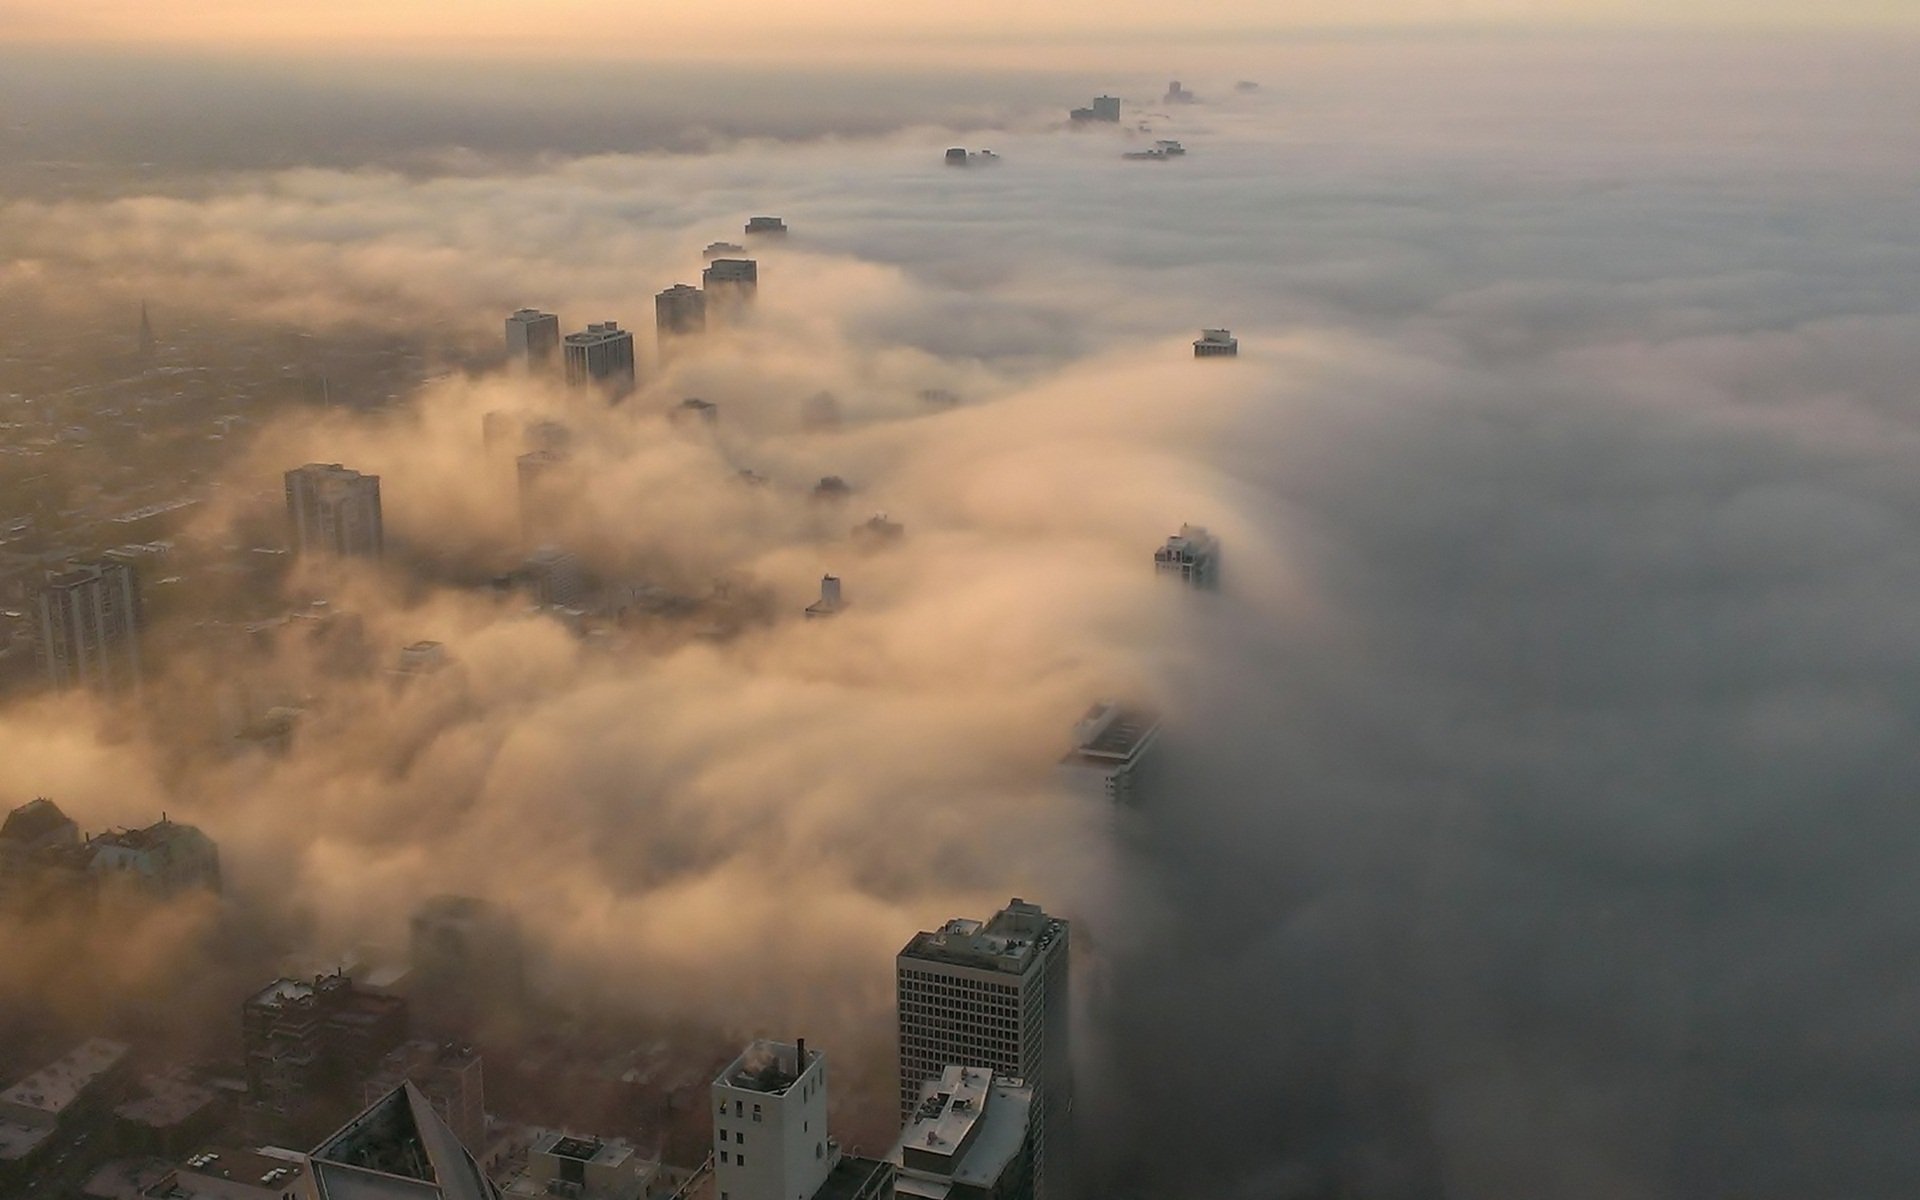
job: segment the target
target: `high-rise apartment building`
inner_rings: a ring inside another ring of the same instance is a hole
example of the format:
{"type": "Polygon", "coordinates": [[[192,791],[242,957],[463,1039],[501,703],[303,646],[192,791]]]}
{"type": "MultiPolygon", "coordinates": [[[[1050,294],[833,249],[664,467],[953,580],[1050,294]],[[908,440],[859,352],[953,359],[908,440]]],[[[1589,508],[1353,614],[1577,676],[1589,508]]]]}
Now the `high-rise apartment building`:
{"type": "Polygon", "coordinates": [[[1038,1200],[1060,1200],[1071,1192],[1071,1133],[1073,1086],[1069,1048],[1068,923],[1017,897],[986,922],[954,918],[935,931],[918,933],[897,956],[900,1112],[903,1124],[912,1120],[921,1103],[924,1083],[941,1077],[949,1066],[981,1067],[1022,1081],[1035,1090],[1032,1135],[1036,1189],[1038,1200]]]}
{"type": "Polygon", "coordinates": [[[243,1114],[251,1137],[260,1141],[279,1141],[315,1133],[311,1123],[325,1115],[330,1102],[349,1095],[350,1084],[370,1071],[406,1038],[408,1008],[402,999],[358,989],[347,975],[335,974],[306,979],[281,978],[246,1000],[242,1007],[242,1039],[248,1088],[243,1114]]]}
{"type": "Polygon", "coordinates": [[[124,691],[138,686],[141,676],[140,636],[143,614],[137,576],[131,566],[116,561],[72,566],[65,571],[49,573],[37,596],[38,650],[49,681],[56,689],[87,687],[106,692],[124,691]]]}
{"type": "Polygon", "coordinates": [[[510,914],[479,898],[455,895],[429,897],[411,916],[409,946],[414,1011],[421,1025],[441,1035],[469,1036],[519,1017],[525,1000],[526,978],[524,943],[519,927],[510,914]]]}
{"type": "Polygon", "coordinates": [[[379,476],[363,474],[338,464],[311,463],[285,473],[285,493],[295,553],[355,557],[379,557],[384,551],[384,541],[379,476]]]}
{"type": "Polygon", "coordinates": [[[1156,573],[1164,577],[1175,578],[1192,587],[1208,590],[1217,590],[1219,582],[1220,541],[1201,526],[1183,524],[1177,534],[1169,537],[1166,542],[1154,555],[1156,573]]]}
{"type": "Polygon", "coordinates": [[[742,306],[752,301],[757,291],[757,260],[744,258],[717,258],[709,262],[702,272],[702,285],[711,304],[725,308],[742,306]]]}
{"type": "Polygon", "coordinates": [[[561,339],[559,316],[533,309],[521,309],[510,315],[505,322],[505,337],[510,365],[524,369],[537,369],[549,366],[557,354],[561,339]]]}
{"type": "Polygon", "coordinates": [[[615,400],[623,398],[634,389],[636,378],[634,343],[631,331],[621,330],[617,322],[591,323],[585,331],[566,335],[563,345],[566,381],[571,387],[597,387],[615,400]]]}
{"type": "Polygon", "coordinates": [[[656,295],[656,314],[657,332],[662,340],[703,332],[706,326],[706,296],[699,288],[683,283],[677,283],[656,295]]]}

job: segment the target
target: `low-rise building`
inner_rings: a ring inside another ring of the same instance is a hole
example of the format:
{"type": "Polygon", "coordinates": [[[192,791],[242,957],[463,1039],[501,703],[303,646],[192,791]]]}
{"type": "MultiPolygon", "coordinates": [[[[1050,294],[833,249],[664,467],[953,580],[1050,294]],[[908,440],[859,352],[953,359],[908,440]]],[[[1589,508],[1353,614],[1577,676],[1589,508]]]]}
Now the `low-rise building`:
{"type": "Polygon", "coordinates": [[[1034,1200],[1034,1182],[1030,1131],[1033,1112],[1033,1091],[1020,1080],[996,1075],[984,1068],[953,1065],[923,1084],[919,1106],[889,1157],[898,1170],[895,1186],[897,1196],[914,1200],[1034,1200]]]}
{"type": "Polygon", "coordinates": [[[642,1154],[628,1141],[548,1131],[538,1135],[528,1150],[525,1170],[502,1189],[507,1197],[566,1197],[570,1200],[645,1200],[661,1173],[661,1163],[642,1154]]]}

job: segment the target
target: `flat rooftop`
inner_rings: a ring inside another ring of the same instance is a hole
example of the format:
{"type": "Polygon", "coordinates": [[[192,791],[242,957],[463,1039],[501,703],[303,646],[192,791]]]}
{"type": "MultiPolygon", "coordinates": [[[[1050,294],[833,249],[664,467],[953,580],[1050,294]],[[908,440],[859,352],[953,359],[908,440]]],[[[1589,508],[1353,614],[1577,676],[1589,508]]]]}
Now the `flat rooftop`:
{"type": "Polygon", "coordinates": [[[798,1046],[762,1039],[754,1042],[717,1077],[714,1084],[732,1089],[772,1095],[784,1094],[805,1073],[806,1067],[817,1063],[821,1057],[818,1051],[808,1051],[805,1064],[801,1065],[798,1046]]]}
{"type": "Polygon", "coordinates": [[[0,1102],[41,1113],[54,1121],[83,1094],[88,1087],[121,1062],[130,1048],[125,1044],[95,1037],[84,1042],[57,1061],[33,1073],[0,1094],[0,1102]]]}
{"type": "Polygon", "coordinates": [[[1067,922],[1047,915],[1040,907],[1016,898],[984,924],[976,920],[959,918],[948,921],[938,930],[918,933],[899,954],[904,958],[1023,974],[1053,942],[1065,934],[1067,922]]]}
{"type": "Polygon", "coordinates": [[[259,1187],[293,1189],[291,1182],[305,1174],[304,1166],[290,1159],[267,1156],[251,1150],[228,1147],[209,1147],[185,1159],[178,1167],[182,1175],[239,1183],[259,1187]]]}
{"type": "Polygon", "coordinates": [[[1134,759],[1154,740],[1161,723],[1159,715],[1151,710],[1127,707],[1116,703],[1103,701],[1092,706],[1074,729],[1074,748],[1063,761],[1095,760],[1100,765],[1118,764],[1134,759]]]}
{"type": "Polygon", "coordinates": [[[901,1193],[909,1195],[942,1195],[939,1184],[929,1191],[909,1191],[907,1175],[918,1171],[940,1177],[942,1182],[990,1188],[1020,1150],[1026,1136],[1033,1096],[1031,1088],[1016,1080],[995,1077],[989,1069],[948,1066],[938,1080],[928,1080],[923,1086],[921,1103],[891,1157],[902,1166],[901,1193]]]}

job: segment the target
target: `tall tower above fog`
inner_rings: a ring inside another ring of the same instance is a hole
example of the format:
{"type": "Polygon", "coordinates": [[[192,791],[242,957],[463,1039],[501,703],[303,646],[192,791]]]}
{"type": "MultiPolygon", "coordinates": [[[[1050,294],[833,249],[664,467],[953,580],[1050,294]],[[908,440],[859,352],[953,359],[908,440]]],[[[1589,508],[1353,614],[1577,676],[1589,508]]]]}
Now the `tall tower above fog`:
{"type": "Polygon", "coordinates": [[[616,402],[631,392],[635,386],[636,374],[633,334],[612,321],[590,324],[585,331],[569,334],[564,338],[565,373],[568,386],[599,388],[616,402]]]}
{"type": "Polygon", "coordinates": [[[552,365],[561,341],[559,316],[533,309],[521,309],[510,315],[505,321],[505,337],[510,365],[518,369],[528,370],[543,369],[552,365]]]}
{"type": "Polygon", "coordinates": [[[143,621],[141,598],[135,573],[128,564],[109,562],[71,566],[65,571],[49,573],[37,596],[38,650],[49,681],[57,690],[84,686],[108,693],[137,687],[141,678],[140,631],[143,621]]]}
{"type": "Polygon", "coordinates": [[[711,261],[703,271],[702,284],[711,305],[723,309],[742,307],[753,300],[757,292],[757,260],[743,258],[719,258],[711,261]]]}
{"type": "Polygon", "coordinates": [[[922,1101],[925,1082],[940,1079],[948,1066],[984,1067],[996,1075],[1018,1078],[1035,1090],[1032,1135],[1037,1200],[1059,1200],[1071,1192],[1073,1085],[1069,1047],[1068,922],[1048,915],[1041,907],[1016,898],[986,922],[954,918],[935,931],[918,933],[897,956],[900,1112],[903,1124],[912,1121],[922,1101]]]}
{"type": "Polygon", "coordinates": [[[1217,590],[1219,585],[1220,542],[1202,526],[1183,524],[1177,534],[1169,537],[1164,545],[1154,552],[1155,572],[1162,577],[1178,579],[1192,587],[1208,590],[1217,590]]]}
{"type": "Polygon", "coordinates": [[[380,557],[384,552],[384,543],[379,476],[366,475],[338,464],[311,463],[285,473],[285,491],[295,553],[347,557],[380,557]]]}
{"type": "Polygon", "coordinates": [[[706,297],[700,289],[688,284],[677,283],[656,294],[656,314],[657,332],[663,345],[672,337],[694,334],[704,331],[706,324],[706,297]]]}

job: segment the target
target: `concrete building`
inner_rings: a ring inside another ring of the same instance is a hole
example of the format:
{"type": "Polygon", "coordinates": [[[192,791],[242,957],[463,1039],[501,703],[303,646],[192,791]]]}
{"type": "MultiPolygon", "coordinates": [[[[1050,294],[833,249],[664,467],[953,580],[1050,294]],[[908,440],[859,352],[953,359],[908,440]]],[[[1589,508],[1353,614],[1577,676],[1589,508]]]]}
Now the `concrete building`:
{"type": "Polygon", "coordinates": [[[164,815],[160,821],[140,829],[113,829],[91,838],[86,844],[90,853],[89,870],[97,879],[126,881],[151,894],[167,898],[195,888],[218,893],[222,887],[217,845],[196,827],[170,821],[164,815]]]}
{"type": "Polygon", "coordinates": [[[306,979],[281,978],[246,1000],[242,1007],[242,1040],[248,1088],[243,1114],[251,1136],[263,1142],[287,1142],[314,1135],[314,1126],[356,1098],[353,1086],[407,1038],[407,1004],[399,998],[358,989],[348,975],[337,973],[306,979]]]}
{"type": "Polygon", "coordinates": [[[744,233],[749,236],[766,236],[783,238],[787,236],[788,229],[783,219],[775,216],[754,216],[745,223],[744,233]]]}
{"type": "Polygon", "coordinates": [[[1073,745],[1059,764],[1060,777],[1081,794],[1121,804],[1132,804],[1146,791],[1153,749],[1160,727],[1158,715],[1142,709],[1127,708],[1110,701],[1101,701],[1092,706],[1073,729],[1073,745]]]}
{"type": "Polygon", "coordinates": [[[1185,88],[1179,80],[1170,82],[1163,102],[1170,104],[1191,104],[1197,102],[1196,94],[1185,88]]]}
{"type": "Polygon", "coordinates": [[[537,549],[524,560],[516,575],[534,603],[544,607],[575,608],[584,604],[588,596],[588,584],[585,569],[577,556],[557,546],[547,545],[537,549]]]}
{"type": "Polygon", "coordinates": [[[672,338],[700,333],[706,328],[706,295],[698,288],[690,284],[677,283],[655,295],[657,333],[664,346],[672,338]]]}
{"type": "Polygon", "coordinates": [[[636,365],[632,332],[620,329],[616,321],[590,324],[585,331],[569,334],[564,338],[565,375],[568,386],[599,389],[615,401],[622,399],[633,390],[636,380],[636,365]]]}
{"type": "Polygon", "coordinates": [[[380,557],[384,548],[379,476],[362,474],[338,464],[311,463],[285,473],[285,493],[295,553],[358,557],[380,557]]]}
{"type": "Polygon", "coordinates": [[[104,562],[95,564],[74,565],[63,571],[49,573],[37,593],[35,611],[39,656],[49,683],[57,690],[83,687],[109,693],[137,689],[141,679],[140,635],[145,620],[136,570],[124,562],[104,562]]]}
{"type": "Polygon", "coordinates": [[[1059,1200],[1072,1194],[1072,1145],[1073,1083],[1069,1045],[1069,924],[1016,897],[987,922],[954,918],[935,931],[918,933],[897,956],[900,1112],[903,1124],[915,1119],[927,1080],[940,1078],[950,1065],[979,1067],[1024,1081],[1034,1092],[1032,1145],[1037,1198],[1059,1200]]]}
{"type": "Polygon", "coordinates": [[[572,1135],[553,1130],[541,1133],[528,1148],[526,1169],[503,1189],[505,1197],[565,1197],[569,1200],[645,1200],[661,1175],[661,1163],[642,1154],[627,1140],[572,1135]]]}
{"type": "Polygon", "coordinates": [[[827,1123],[827,1073],[823,1054],[807,1051],[804,1038],[792,1045],[764,1040],[755,1041],[716,1078],[711,1087],[711,1109],[714,1113],[714,1167],[719,1195],[727,1200],[812,1200],[836,1164],[837,1146],[830,1152],[827,1123]]]}
{"type": "Polygon", "coordinates": [[[488,1178],[475,1158],[438,1116],[423,1093],[414,1084],[405,1083],[374,1102],[313,1151],[307,1158],[316,1200],[501,1200],[501,1192],[488,1178]]]}
{"type": "MultiPolygon", "coordinates": [[[[1193,350],[1195,358],[1237,357],[1238,342],[1229,329],[1204,329],[1200,338],[1193,341],[1193,350]]],[[[1161,144],[1172,148],[1163,150],[1163,154],[1184,154],[1185,150],[1176,142],[1161,144]]]]}
{"type": "Polygon", "coordinates": [[[505,338],[510,366],[524,370],[536,370],[550,367],[558,352],[561,338],[559,316],[533,309],[521,309],[510,315],[505,321],[505,338]]]}
{"type": "Polygon", "coordinates": [[[312,1184],[303,1156],[283,1151],[267,1152],[214,1145],[185,1157],[161,1184],[147,1192],[148,1200],[310,1200],[312,1184]]]}
{"type": "Polygon", "coordinates": [[[468,1150],[478,1156],[485,1152],[487,1136],[483,1068],[480,1056],[465,1045],[417,1039],[406,1042],[384,1058],[376,1071],[362,1086],[362,1102],[370,1105],[405,1082],[412,1082],[426,1098],[435,1112],[468,1150]]]}
{"type": "Polygon", "coordinates": [[[709,244],[703,251],[704,260],[711,261],[718,258],[739,257],[745,255],[745,246],[725,241],[716,241],[709,244]]]}
{"type": "Polygon", "coordinates": [[[1178,534],[1169,537],[1164,545],[1154,552],[1155,572],[1162,577],[1175,578],[1192,587],[1208,590],[1218,590],[1220,569],[1220,548],[1218,540],[1203,527],[1183,523],[1178,534]]]}
{"type": "Polygon", "coordinates": [[[753,300],[757,291],[757,260],[745,258],[717,258],[709,262],[702,275],[702,284],[711,304],[723,310],[745,306],[753,300]]]}
{"type": "Polygon", "coordinates": [[[1089,122],[1116,123],[1120,120],[1120,99],[1104,95],[1094,98],[1089,107],[1072,109],[1070,115],[1073,121],[1081,123],[1089,122]]]}
{"type": "Polygon", "coordinates": [[[0,881],[20,869],[29,861],[40,854],[80,846],[78,826],[50,799],[41,797],[15,808],[0,823],[0,881]]]}
{"type": "Polygon", "coordinates": [[[807,619],[819,619],[831,617],[842,611],[848,605],[843,597],[840,579],[836,576],[830,574],[822,576],[819,599],[804,610],[807,619]]]}
{"type": "Polygon", "coordinates": [[[897,1166],[896,1195],[911,1200],[1033,1200],[1032,1148],[1029,1135],[1034,1099],[1032,1090],[1019,1080],[996,1076],[985,1069],[949,1065],[939,1078],[923,1084],[920,1102],[889,1158],[897,1166]]]}
{"type": "Polygon", "coordinates": [[[28,1075],[0,1094],[0,1192],[7,1189],[32,1172],[69,1139],[103,1124],[125,1087],[129,1046],[98,1037],[88,1039],[58,1060],[28,1075]]]}

